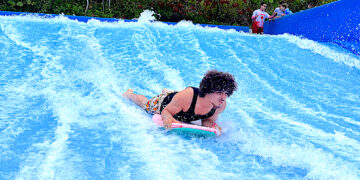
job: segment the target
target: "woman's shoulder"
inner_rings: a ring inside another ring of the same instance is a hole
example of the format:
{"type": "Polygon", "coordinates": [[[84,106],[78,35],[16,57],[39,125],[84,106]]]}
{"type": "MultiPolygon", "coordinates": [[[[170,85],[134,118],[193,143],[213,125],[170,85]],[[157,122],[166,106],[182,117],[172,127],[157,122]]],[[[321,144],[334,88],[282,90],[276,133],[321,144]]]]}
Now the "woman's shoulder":
{"type": "Polygon", "coordinates": [[[192,87],[188,87],[178,92],[174,97],[175,99],[176,97],[176,100],[186,104],[188,104],[192,102],[192,98],[194,94],[194,89],[193,91],[192,87]]]}
{"type": "Polygon", "coordinates": [[[184,89],[177,94],[180,94],[184,96],[193,96],[194,92],[193,87],[188,87],[184,89]]]}

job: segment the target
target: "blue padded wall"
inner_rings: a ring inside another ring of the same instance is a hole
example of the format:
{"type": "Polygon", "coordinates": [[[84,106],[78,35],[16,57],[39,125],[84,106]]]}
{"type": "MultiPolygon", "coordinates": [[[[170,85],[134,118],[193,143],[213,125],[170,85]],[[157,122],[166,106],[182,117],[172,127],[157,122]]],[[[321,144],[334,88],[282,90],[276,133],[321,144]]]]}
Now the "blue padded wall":
{"type": "Polygon", "coordinates": [[[358,55],[360,55],[360,0],[341,0],[329,4],[306,10],[271,21],[264,22],[264,32],[267,34],[280,34],[287,33],[308,38],[320,42],[329,42],[337,44],[349,50],[358,55]]]}

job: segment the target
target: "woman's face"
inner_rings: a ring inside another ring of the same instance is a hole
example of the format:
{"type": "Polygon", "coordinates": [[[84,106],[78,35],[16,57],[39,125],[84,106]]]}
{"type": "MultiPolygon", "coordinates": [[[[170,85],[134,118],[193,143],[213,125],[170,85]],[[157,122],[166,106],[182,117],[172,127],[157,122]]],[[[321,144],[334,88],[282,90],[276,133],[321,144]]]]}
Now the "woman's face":
{"type": "Polygon", "coordinates": [[[225,102],[227,97],[228,97],[225,92],[218,92],[214,93],[208,94],[211,102],[212,103],[214,107],[218,108],[225,102]]]}

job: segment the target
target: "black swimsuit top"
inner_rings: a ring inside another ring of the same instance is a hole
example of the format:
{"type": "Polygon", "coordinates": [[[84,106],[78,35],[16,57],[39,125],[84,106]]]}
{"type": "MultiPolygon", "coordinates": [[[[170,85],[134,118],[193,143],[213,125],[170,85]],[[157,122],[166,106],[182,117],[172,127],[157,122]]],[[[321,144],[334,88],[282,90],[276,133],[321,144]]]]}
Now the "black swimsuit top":
{"type": "MultiPolygon", "coordinates": [[[[201,119],[205,119],[210,117],[215,114],[216,109],[214,108],[211,109],[207,114],[203,115],[196,115],[195,112],[195,107],[197,99],[199,92],[198,88],[190,87],[193,89],[194,93],[191,105],[188,111],[186,112],[181,111],[173,116],[176,120],[187,123],[191,123],[189,122],[194,121],[201,119]]],[[[174,96],[177,92],[173,92],[166,96],[163,101],[160,108],[160,114],[164,108],[169,104],[174,96]]]]}

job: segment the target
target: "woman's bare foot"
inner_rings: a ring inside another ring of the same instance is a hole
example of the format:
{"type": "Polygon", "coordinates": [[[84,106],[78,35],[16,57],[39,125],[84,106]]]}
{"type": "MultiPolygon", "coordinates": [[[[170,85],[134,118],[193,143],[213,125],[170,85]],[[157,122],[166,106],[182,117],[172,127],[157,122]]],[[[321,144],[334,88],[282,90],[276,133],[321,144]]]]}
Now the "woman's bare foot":
{"type": "Polygon", "coordinates": [[[128,89],[124,94],[123,92],[123,96],[128,99],[132,101],[138,105],[138,106],[142,107],[146,104],[148,100],[145,96],[141,95],[135,94],[132,89],[128,89]]]}
{"type": "Polygon", "coordinates": [[[129,99],[132,94],[133,94],[133,90],[131,89],[129,89],[124,93],[123,94],[124,97],[129,99]]]}

